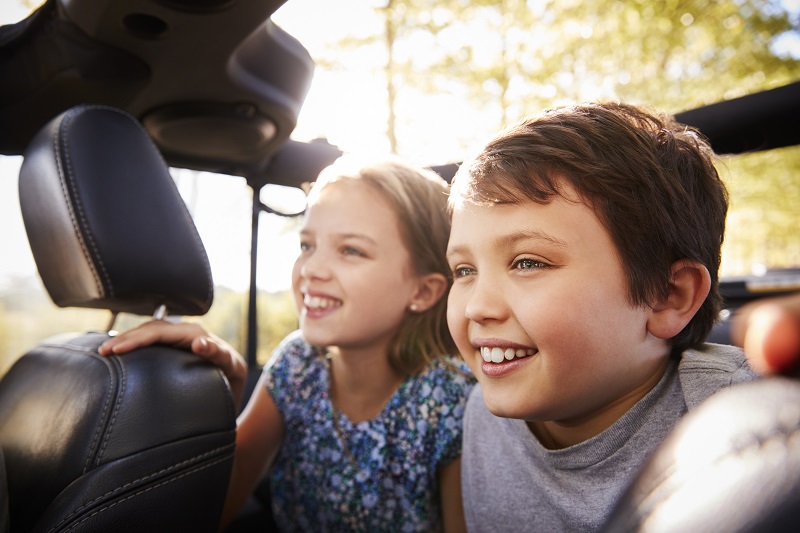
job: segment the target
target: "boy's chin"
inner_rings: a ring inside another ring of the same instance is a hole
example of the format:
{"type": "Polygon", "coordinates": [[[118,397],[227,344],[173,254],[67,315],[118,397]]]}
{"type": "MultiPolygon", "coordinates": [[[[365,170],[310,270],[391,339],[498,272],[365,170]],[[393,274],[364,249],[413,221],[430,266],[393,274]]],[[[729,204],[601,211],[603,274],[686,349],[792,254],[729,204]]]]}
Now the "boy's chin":
{"type": "Polygon", "coordinates": [[[511,391],[503,390],[497,390],[497,386],[493,387],[491,383],[482,382],[480,380],[484,403],[488,411],[497,417],[527,420],[534,420],[538,418],[538,413],[535,407],[520,401],[520,399],[525,397],[511,391]]]}

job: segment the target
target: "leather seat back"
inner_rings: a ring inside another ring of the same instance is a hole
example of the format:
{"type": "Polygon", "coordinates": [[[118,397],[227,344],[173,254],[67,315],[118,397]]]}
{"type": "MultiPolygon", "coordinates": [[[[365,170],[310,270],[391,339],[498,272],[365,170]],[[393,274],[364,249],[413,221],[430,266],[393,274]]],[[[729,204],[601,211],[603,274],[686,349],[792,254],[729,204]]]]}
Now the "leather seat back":
{"type": "MultiPolygon", "coordinates": [[[[63,334],[44,341],[20,358],[0,382],[0,446],[5,457],[8,498],[8,521],[13,532],[42,531],[216,531],[233,461],[236,413],[227,381],[218,368],[179,348],[155,345],[120,356],[101,357],[96,349],[109,335],[105,332],[63,334]]],[[[175,314],[198,315],[207,312],[213,297],[213,286],[206,254],[195,227],[160,154],[138,122],[128,114],[109,107],[83,105],[68,110],[46,125],[29,145],[20,174],[20,201],[29,241],[44,285],[56,305],[105,309],[151,316],[162,305],[175,314]]]]}

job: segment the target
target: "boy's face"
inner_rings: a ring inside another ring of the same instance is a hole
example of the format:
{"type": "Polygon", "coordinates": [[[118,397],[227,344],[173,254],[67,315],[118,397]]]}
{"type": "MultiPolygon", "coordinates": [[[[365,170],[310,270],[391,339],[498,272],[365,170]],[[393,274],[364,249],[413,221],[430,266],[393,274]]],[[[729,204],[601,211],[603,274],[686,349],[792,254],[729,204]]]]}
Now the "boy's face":
{"type": "Polygon", "coordinates": [[[454,210],[447,258],[455,276],[448,302],[448,324],[461,354],[481,384],[486,405],[495,415],[537,422],[554,421],[564,427],[571,427],[586,438],[602,431],[646,393],[663,372],[668,346],[647,332],[649,309],[629,304],[627,280],[613,242],[591,208],[582,202],[570,187],[564,187],[564,195],[545,205],[530,202],[485,207],[464,203],[454,210]]]}

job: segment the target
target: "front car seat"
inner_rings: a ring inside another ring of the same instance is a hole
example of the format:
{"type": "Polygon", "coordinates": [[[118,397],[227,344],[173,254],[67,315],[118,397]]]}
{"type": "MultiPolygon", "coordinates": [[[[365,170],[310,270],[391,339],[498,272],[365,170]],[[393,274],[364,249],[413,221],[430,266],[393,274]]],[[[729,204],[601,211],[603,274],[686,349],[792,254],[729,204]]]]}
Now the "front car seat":
{"type": "Polygon", "coordinates": [[[730,387],[713,395],[695,410],[687,414],[654,452],[622,498],[602,533],[675,533],[692,532],[715,533],[794,533],[800,530],[800,382],[793,378],[773,376],[730,387]]]}
{"type": "MultiPolygon", "coordinates": [[[[227,380],[218,369],[184,350],[154,345],[122,356],[101,357],[96,349],[108,336],[107,331],[62,335],[46,340],[20,358],[0,382],[0,447],[5,458],[8,499],[8,520],[11,532],[113,531],[117,532],[216,531],[233,461],[236,413],[227,380]]],[[[159,152],[138,122],[130,115],[111,107],[83,105],[67,110],[43,127],[27,148],[20,174],[20,203],[31,247],[43,284],[57,306],[108,309],[113,313],[201,315],[211,306],[213,287],[208,261],[197,231],[159,152]]]]}

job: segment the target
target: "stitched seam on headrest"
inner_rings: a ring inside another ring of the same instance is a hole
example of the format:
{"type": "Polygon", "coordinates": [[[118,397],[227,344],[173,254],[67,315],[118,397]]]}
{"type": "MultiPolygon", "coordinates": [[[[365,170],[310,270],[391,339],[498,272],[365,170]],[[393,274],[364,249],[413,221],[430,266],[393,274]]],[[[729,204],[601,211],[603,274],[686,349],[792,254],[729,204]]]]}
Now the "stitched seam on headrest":
{"type": "MultiPolygon", "coordinates": [[[[63,153],[60,147],[62,139],[62,130],[67,129],[73,118],[73,114],[67,114],[57,130],[53,141],[55,157],[57,166],[61,179],[59,180],[63,195],[66,201],[68,213],[83,254],[93,275],[96,286],[100,294],[104,294],[104,288],[94,264],[92,258],[87,249],[84,240],[84,236],[77,221],[74,209],[73,203],[72,198],[67,187],[66,180],[74,183],[70,176],[72,171],[71,166],[71,160],[69,156],[69,152],[66,148],[68,142],[65,135],[63,140],[65,145],[63,153]],[[67,169],[62,165],[62,157],[66,159],[67,169]]],[[[75,203],[78,203],[78,196],[76,190],[75,199],[75,203]]]]}
{"type": "MultiPolygon", "coordinates": [[[[70,167],[69,177],[73,184],[76,194],[75,193],[76,204],[80,218],[84,223],[86,230],[86,237],[95,255],[98,265],[103,277],[106,281],[105,286],[108,291],[108,297],[113,297],[115,296],[111,278],[105,266],[98,248],[88,225],[88,222],[85,216],[82,204],[77,193],[77,186],[74,180],[71,165],[71,159],[69,159],[69,150],[66,150],[68,159],[68,163],[70,167]]],[[[130,120],[129,116],[112,107],[104,106],[85,106],[89,109],[100,109],[112,111],[130,120]]],[[[65,144],[70,143],[67,137],[65,144]]]]}
{"type": "MultiPolygon", "coordinates": [[[[132,485],[176,469],[210,456],[216,455],[228,449],[231,449],[235,447],[234,443],[219,447],[153,473],[128,482],[92,500],[85,503],[63,518],[51,531],[58,528],[65,522],[86,508],[97,502],[114,495],[132,485]]],[[[200,466],[181,475],[148,488],[119,501],[104,509],[100,509],[88,517],[82,520],[81,523],[89,519],[99,513],[119,503],[153,489],[181,478],[229,459],[226,455],[210,463],[200,466]]],[[[74,528],[77,524],[75,524],[68,529],[74,528]]]]}
{"type": "MultiPolygon", "coordinates": [[[[183,216],[188,220],[192,235],[192,237],[201,253],[203,260],[203,268],[206,274],[207,286],[207,296],[205,302],[206,307],[210,307],[213,300],[213,281],[208,257],[194,221],[169,171],[171,185],[173,193],[177,198],[182,209],[183,216]]],[[[155,153],[162,163],[168,170],[169,166],[165,161],[161,152],[153,141],[149,134],[139,121],[133,119],[134,124],[143,132],[147,142],[153,147],[155,153]]],[[[113,110],[131,120],[132,116],[115,108],[111,107],[95,105],[91,107],[113,110]]]]}

